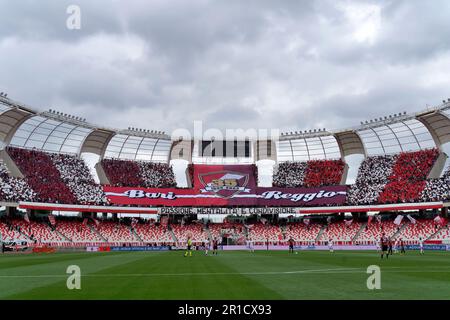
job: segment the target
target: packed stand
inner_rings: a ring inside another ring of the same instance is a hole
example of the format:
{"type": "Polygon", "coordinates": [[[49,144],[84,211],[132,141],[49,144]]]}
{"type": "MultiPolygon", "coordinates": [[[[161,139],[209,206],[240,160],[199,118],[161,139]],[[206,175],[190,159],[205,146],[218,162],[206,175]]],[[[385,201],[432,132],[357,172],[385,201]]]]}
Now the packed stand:
{"type": "Polygon", "coordinates": [[[439,201],[443,201],[450,200],[450,166],[439,179],[430,179],[426,181],[426,184],[421,196],[422,201],[428,202],[439,201]]]}
{"type": "Polygon", "coordinates": [[[2,161],[0,161],[0,200],[7,202],[30,201],[34,201],[36,194],[31,188],[25,180],[20,178],[11,177],[6,167],[2,161]]]}
{"type": "Polygon", "coordinates": [[[132,187],[164,188],[175,187],[176,185],[175,177],[171,166],[164,163],[157,163],[138,161],[111,159],[104,159],[100,162],[111,185],[115,186],[132,187]]]}
{"type": "Polygon", "coordinates": [[[76,156],[60,154],[49,154],[53,162],[60,174],[61,178],[74,194],[77,199],[79,204],[86,205],[106,205],[108,202],[100,185],[95,183],[89,169],[83,160],[76,156]]]}
{"type": "Polygon", "coordinates": [[[312,160],[305,162],[285,162],[279,164],[273,178],[273,185],[276,187],[287,187],[291,188],[300,187],[316,187],[332,185],[339,185],[341,181],[344,172],[345,164],[342,160],[312,160]]]}
{"type": "Polygon", "coordinates": [[[385,186],[388,182],[388,179],[391,174],[394,164],[398,156],[384,155],[386,156],[375,156],[366,158],[360,165],[355,183],[348,189],[347,202],[351,205],[363,205],[376,203],[385,186]]]}
{"type": "Polygon", "coordinates": [[[8,153],[24,176],[27,183],[36,193],[35,200],[40,202],[70,204],[76,204],[77,200],[75,196],[61,178],[60,173],[54,164],[50,156],[42,151],[21,149],[20,148],[8,147],[7,150],[8,153]]]}
{"type": "Polygon", "coordinates": [[[381,203],[398,203],[413,202],[421,200],[421,196],[426,184],[426,179],[437,159],[439,155],[439,149],[429,149],[415,152],[406,152],[399,155],[394,165],[388,180],[389,181],[381,194],[378,200],[381,203]]]}
{"type": "Polygon", "coordinates": [[[344,172],[345,164],[342,160],[312,160],[307,162],[308,163],[305,175],[304,185],[307,187],[316,187],[334,185],[339,185],[341,181],[344,172]]]}

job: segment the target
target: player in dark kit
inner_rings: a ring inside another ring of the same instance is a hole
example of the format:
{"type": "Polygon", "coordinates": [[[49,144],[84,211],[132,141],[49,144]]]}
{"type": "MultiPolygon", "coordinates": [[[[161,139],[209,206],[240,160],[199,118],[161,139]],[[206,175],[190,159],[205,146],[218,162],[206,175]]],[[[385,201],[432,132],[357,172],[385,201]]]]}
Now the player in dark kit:
{"type": "Polygon", "coordinates": [[[289,253],[294,253],[294,241],[291,237],[289,240],[289,253]]]}
{"type": "Polygon", "coordinates": [[[388,239],[385,235],[384,232],[380,240],[381,252],[381,259],[383,259],[384,254],[386,254],[386,258],[388,258],[388,239]]]}
{"type": "Polygon", "coordinates": [[[212,254],[214,255],[217,255],[218,253],[218,241],[219,240],[215,239],[213,241],[213,250],[212,254]]]}
{"type": "Polygon", "coordinates": [[[400,252],[402,255],[406,253],[405,251],[405,247],[403,239],[401,239],[400,242],[401,251],[400,252]]]}
{"type": "Polygon", "coordinates": [[[393,255],[393,247],[392,240],[389,239],[388,242],[388,255],[393,255]]]}

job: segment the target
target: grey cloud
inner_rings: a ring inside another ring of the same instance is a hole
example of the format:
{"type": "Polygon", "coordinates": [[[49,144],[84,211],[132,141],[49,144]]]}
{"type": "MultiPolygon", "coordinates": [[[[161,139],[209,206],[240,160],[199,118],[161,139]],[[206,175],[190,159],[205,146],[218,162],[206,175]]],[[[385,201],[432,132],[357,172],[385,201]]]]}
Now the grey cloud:
{"type": "Polygon", "coordinates": [[[85,117],[92,122],[123,128],[132,126],[169,131],[178,127],[191,127],[193,120],[206,120],[208,127],[228,127],[295,128],[299,129],[322,128],[337,129],[357,124],[366,119],[400,111],[416,111],[449,96],[446,68],[450,68],[448,1],[396,1],[285,1],[281,3],[270,1],[128,1],[78,1],[82,11],[82,30],[72,32],[65,28],[65,9],[70,1],[8,1],[0,1],[0,10],[7,13],[2,19],[0,34],[0,88],[14,98],[39,108],[53,107],[85,117]],[[364,5],[381,5],[380,28],[372,43],[354,41],[350,35],[358,27],[351,24],[341,6],[364,5]]]}

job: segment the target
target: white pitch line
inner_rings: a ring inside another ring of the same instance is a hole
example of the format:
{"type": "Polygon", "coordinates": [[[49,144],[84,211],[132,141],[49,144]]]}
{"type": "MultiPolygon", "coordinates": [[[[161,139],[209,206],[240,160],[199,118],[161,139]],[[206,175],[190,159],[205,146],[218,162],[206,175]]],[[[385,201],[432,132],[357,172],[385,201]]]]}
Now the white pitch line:
{"type": "MultiPolygon", "coordinates": [[[[81,275],[81,277],[90,277],[97,278],[104,277],[104,278],[111,277],[144,277],[167,276],[204,276],[237,275],[279,275],[302,274],[337,274],[342,273],[351,274],[366,273],[366,269],[358,268],[337,268],[333,269],[315,269],[291,271],[256,272],[228,272],[206,273],[140,273],[118,274],[91,274],[81,275]]],[[[380,271],[390,273],[406,273],[410,272],[417,273],[450,273],[450,270],[432,270],[422,269],[412,270],[407,268],[397,267],[382,267],[380,271]],[[404,269],[402,270],[391,270],[393,269],[404,269]]],[[[51,274],[47,275],[0,275],[0,278],[59,278],[57,277],[65,278],[69,275],[55,274],[51,274]]]]}

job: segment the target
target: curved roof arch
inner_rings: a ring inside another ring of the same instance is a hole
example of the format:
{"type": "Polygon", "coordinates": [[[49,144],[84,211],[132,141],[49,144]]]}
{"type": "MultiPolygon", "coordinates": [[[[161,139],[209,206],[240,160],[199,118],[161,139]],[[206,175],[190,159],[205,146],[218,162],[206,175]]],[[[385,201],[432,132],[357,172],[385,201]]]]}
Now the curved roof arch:
{"type": "Polygon", "coordinates": [[[50,152],[59,152],[64,153],[79,154],[84,140],[92,131],[93,129],[50,118],[41,115],[37,115],[31,117],[22,123],[13,136],[10,142],[10,145],[18,147],[29,148],[35,148],[50,152]]]}
{"type": "Polygon", "coordinates": [[[441,110],[443,111],[438,110],[431,112],[427,112],[417,115],[417,119],[423,123],[427,128],[432,136],[434,140],[436,145],[440,146],[443,144],[450,142],[450,112],[447,108],[447,110],[441,110]]]}
{"type": "Polygon", "coordinates": [[[107,146],[104,155],[105,158],[112,158],[158,162],[168,162],[172,145],[172,141],[169,139],[156,138],[119,133],[112,137],[107,146]]]}
{"type": "Polygon", "coordinates": [[[396,121],[375,126],[366,126],[357,131],[358,134],[366,150],[367,156],[399,153],[406,151],[414,151],[436,147],[436,144],[431,134],[424,124],[415,118],[409,118],[396,121]]]}
{"type": "Polygon", "coordinates": [[[341,158],[341,151],[335,137],[330,134],[326,134],[322,135],[318,135],[311,137],[305,137],[299,136],[294,138],[282,139],[276,142],[277,158],[279,162],[294,161],[304,161],[324,159],[336,159],[341,158]]]}
{"type": "Polygon", "coordinates": [[[88,152],[96,154],[102,157],[103,156],[110,141],[115,134],[115,132],[109,130],[95,129],[88,135],[84,141],[83,145],[82,145],[80,153],[88,152]]]}

